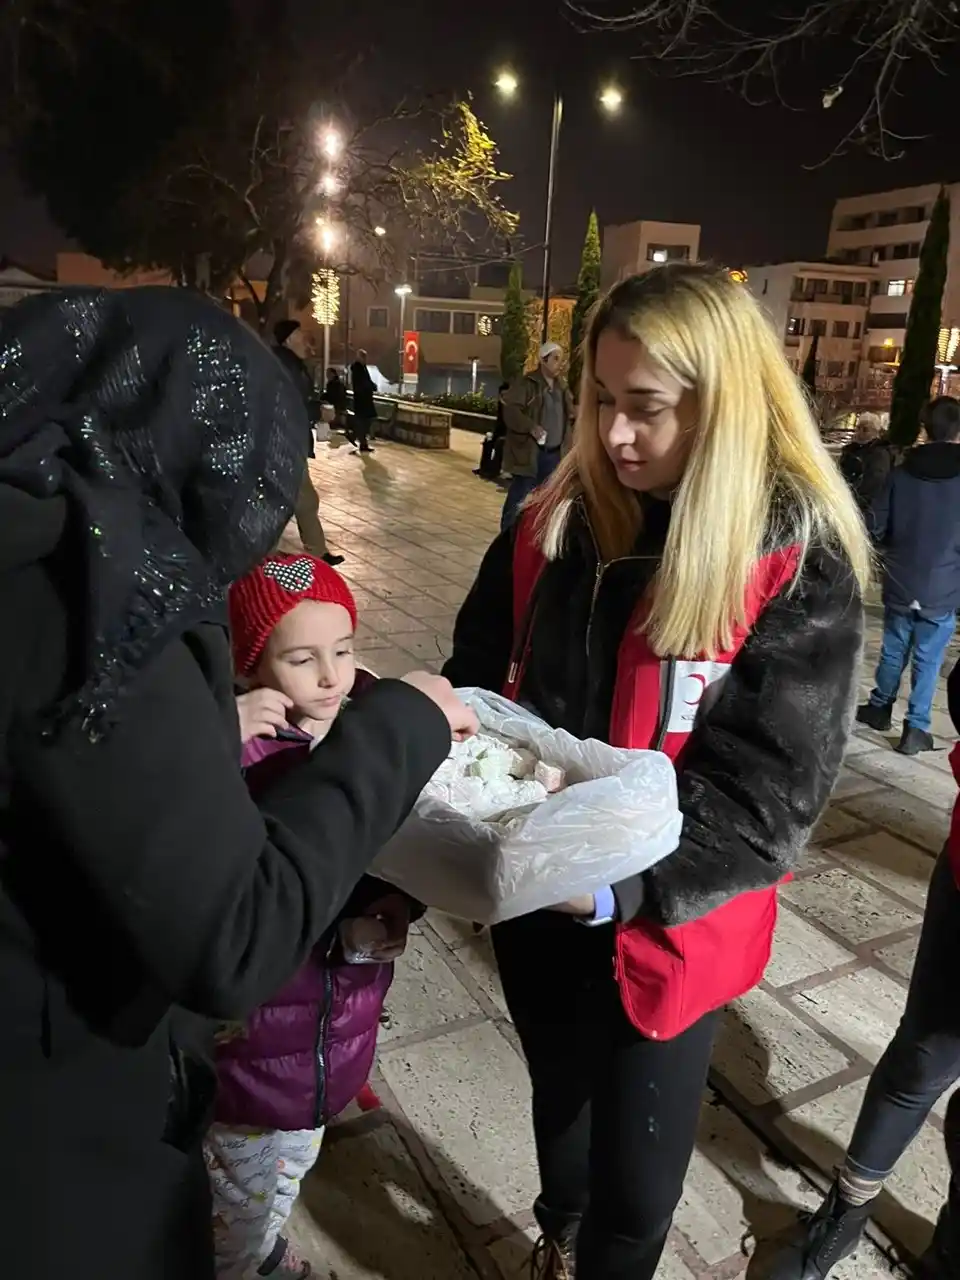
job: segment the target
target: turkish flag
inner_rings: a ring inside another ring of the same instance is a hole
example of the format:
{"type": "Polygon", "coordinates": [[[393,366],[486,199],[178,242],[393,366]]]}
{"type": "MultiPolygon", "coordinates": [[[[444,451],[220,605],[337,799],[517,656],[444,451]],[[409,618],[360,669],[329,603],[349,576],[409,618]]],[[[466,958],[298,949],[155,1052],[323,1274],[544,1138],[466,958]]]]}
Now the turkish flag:
{"type": "Polygon", "coordinates": [[[420,357],[420,336],[418,331],[406,331],[403,337],[403,372],[405,376],[413,376],[418,374],[420,357]]]}

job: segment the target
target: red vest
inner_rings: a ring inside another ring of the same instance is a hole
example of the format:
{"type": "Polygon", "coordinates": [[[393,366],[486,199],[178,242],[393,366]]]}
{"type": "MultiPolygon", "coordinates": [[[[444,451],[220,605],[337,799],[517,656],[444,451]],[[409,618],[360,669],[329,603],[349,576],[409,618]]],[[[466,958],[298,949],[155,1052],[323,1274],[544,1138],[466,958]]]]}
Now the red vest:
{"type": "MultiPolygon", "coordinates": [[[[678,1036],[709,1012],[744,994],[760,981],[769,960],[777,912],[776,888],[741,893],[710,913],[687,924],[666,928],[642,919],[617,926],[614,968],[626,1014],[634,1026],[649,1039],[668,1039],[678,1036]]],[[[620,646],[609,735],[611,745],[633,748],[651,748],[659,727],[666,726],[661,749],[676,763],[680,760],[706,689],[722,680],[764,607],[792,580],[798,566],[799,550],[791,548],[767,555],[757,564],[747,592],[746,625],[737,628],[731,648],[711,662],[696,659],[678,660],[670,684],[660,678],[669,665],[656,656],[639,627],[645,605],[639,603],[620,646]]],[[[514,558],[514,626],[518,631],[526,617],[532,590],[546,561],[533,539],[529,514],[518,527],[514,558]]],[[[514,699],[520,688],[526,654],[522,654],[510,672],[503,694],[514,699]]]]}

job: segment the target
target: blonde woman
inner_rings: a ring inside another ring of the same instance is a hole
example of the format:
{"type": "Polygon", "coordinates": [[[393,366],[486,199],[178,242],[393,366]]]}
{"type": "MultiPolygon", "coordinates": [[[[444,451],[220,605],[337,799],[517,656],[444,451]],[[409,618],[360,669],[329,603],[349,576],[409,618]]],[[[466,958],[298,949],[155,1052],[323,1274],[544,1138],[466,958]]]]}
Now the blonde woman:
{"type": "Polygon", "coordinates": [[[820,440],[797,381],[749,292],[709,268],[676,264],[621,282],[601,302],[591,325],[574,447],[548,485],[532,496],[516,525],[492,544],[457,622],[453,654],[445,672],[454,683],[499,689],[575,735],[667,752],[676,762],[685,825],[679,849],[651,871],[594,896],[497,927],[494,938],[504,989],[531,1072],[541,1192],[535,1208],[542,1232],[532,1272],[543,1280],[645,1280],[654,1276],[688,1166],[720,1007],[758,984],[769,958],[779,884],[795,866],[836,779],[853,714],[869,549],[855,503],[820,440]]]}

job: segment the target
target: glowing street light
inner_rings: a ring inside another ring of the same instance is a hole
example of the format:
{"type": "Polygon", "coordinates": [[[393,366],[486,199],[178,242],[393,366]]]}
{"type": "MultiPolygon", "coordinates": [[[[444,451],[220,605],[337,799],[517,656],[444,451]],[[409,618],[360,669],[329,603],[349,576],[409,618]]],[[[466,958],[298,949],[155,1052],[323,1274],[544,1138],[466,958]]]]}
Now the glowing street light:
{"type": "Polygon", "coordinates": [[[343,148],[343,142],[339,133],[334,128],[330,128],[325,131],[321,141],[321,149],[328,159],[333,160],[337,159],[341,153],[343,148]]]}
{"type": "Polygon", "coordinates": [[[400,300],[399,340],[400,376],[400,391],[402,396],[404,384],[404,374],[405,354],[404,343],[406,299],[414,292],[410,284],[401,284],[394,289],[400,300]]]}
{"type": "Polygon", "coordinates": [[[508,69],[503,69],[498,75],[494,83],[497,90],[504,98],[511,99],[516,95],[519,87],[519,82],[517,77],[513,72],[508,69]]]}
{"type": "Polygon", "coordinates": [[[317,219],[319,230],[319,240],[321,248],[324,254],[328,255],[333,251],[336,246],[338,236],[335,228],[321,219],[317,219]]]}
{"type": "Polygon", "coordinates": [[[374,227],[374,234],[379,238],[384,238],[387,234],[386,228],[380,225],[374,227]]]}
{"type": "Polygon", "coordinates": [[[341,182],[334,173],[328,171],[322,177],[320,186],[323,193],[328,196],[334,196],[338,194],[341,188],[341,182]]]}
{"type": "Polygon", "coordinates": [[[608,85],[602,91],[599,96],[599,101],[604,110],[609,114],[614,115],[618,113],[622,107],[624,98],[621,90],[616,85],[608,85]]]}
{"type": "MultiPolygon", "coordinates": [[[[557,162],[563,113],[563,99],[559,90],[554,94],[547,186],[542,289],[542,320],[541,333],[542,341],[546,342],[549,336],[549,314],[552,256],[552,241],[554,198],[557,162]]],[[[611,83],[603,87],[599,94],[599,102],[603,110],[611,116],[619,113],[624,103],[624,94],[617,85],[611,83]]],[[[511,69],[502,69],[494,81],[495,88],[505,100],[511,100],[517,95],[520,81],[511,69]]]]}

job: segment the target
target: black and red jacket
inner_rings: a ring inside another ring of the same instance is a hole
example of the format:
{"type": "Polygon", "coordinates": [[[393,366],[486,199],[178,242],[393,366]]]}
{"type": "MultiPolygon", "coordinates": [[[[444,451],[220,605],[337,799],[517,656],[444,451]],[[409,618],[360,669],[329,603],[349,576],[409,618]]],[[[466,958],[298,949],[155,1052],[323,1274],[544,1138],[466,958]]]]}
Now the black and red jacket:
{"type": "Polygon", "coordinates": [[[776,887],[794,868],[834,786],[852,723],[862,636],[862,604],[854,578],[844,558],[817,547],[808,554],[797,581],[798,547],[774,544],[758,562],[748,592],[746,626],[737,629],[731,649],[710,662],[695,654],[659,659],[639,629],[670,521],[670,504],[644,498],[645,528],[631,556],[603,565],[583,510],[576,507],[561,558],[547,563],[533,540],[530,512],[490,547],[456,623],[453,655],[444,670],[453,683],[501,690],[557,727],[619,746],[662,749],[676,762],[683,831],[678,850],[649,871],[614,887],[618,910],[615,970],[626,1012],[636,1027],[650,1038],[670,1038],[759,982],[769,957],[776,917],[776,887]]]}

